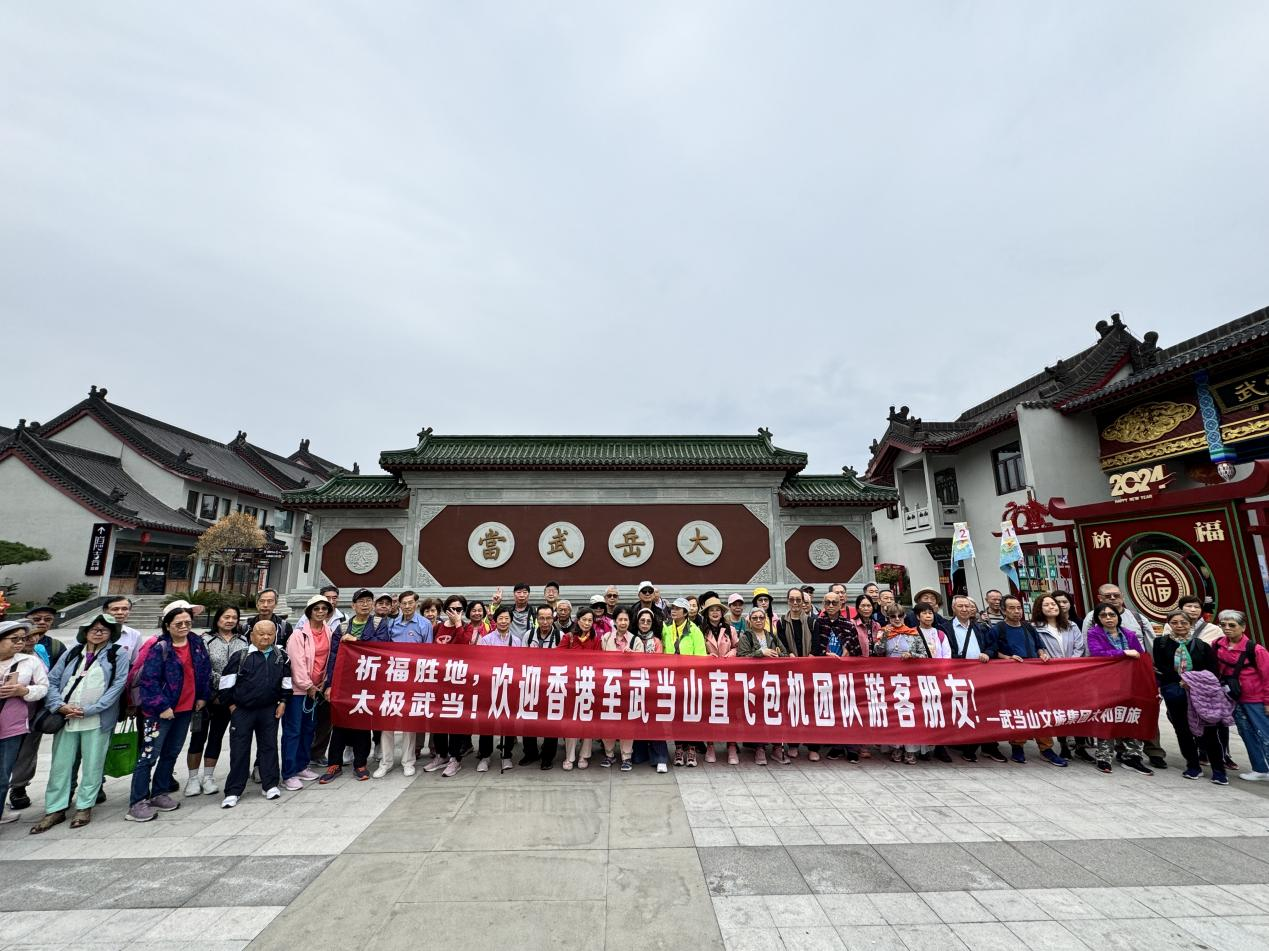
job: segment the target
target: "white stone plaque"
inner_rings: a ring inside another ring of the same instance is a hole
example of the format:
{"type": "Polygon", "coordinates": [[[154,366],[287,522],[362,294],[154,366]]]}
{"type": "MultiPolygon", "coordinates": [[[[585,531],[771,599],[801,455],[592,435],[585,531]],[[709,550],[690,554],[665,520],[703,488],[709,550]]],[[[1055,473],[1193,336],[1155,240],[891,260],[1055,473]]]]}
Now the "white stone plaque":
{"type": "Polygon", "coordinates": [[[549,524],[540,534],[538,543],[540,556],[550,566],[560,568],[571,566],[579,560],[584,550],[584,537],[581,531],[575,524],[565,521],[557,521],[549,524]]]}
{"type": "Polygon", "coordinates": [[[479,567],[496,568],[507,562],[514,552],[514,536],[510,529],[504,524],[497,522],[485,522],[475,528],[469,538],[468,548],[470,557],[479,567]]]}
{"type": "Polygon", "coordinates": [[[717,560],[722,550],[723,540],[721,532],[711,523],[704,521],[692,521],[683,526],[679,531],[677,537],[677,550],[684,561],[693,566],[706,566],[717,560]]]}
{"type": "Polygon", "coordinates": [[[818,538],[810,543],[808,554],[809,560],[819,570],[829,570],[835,567],[840,560],[840,551],[836,543],[826,538],[818,538]]]}
{"type": "Polygon", "coordinates": [[[377,548],[371,543],[363,541],[351,545],[347,551],[344,559],[346,567],[352,572],[359,575],[365,575],[375,568],[379,560],[379,554],[377,548]]]}
{"type": "Polygon", "coordinates": [[[609,553],[618,564],[628,567],[643,565],[650,557],[654,547],[653,537],[646,525],[638,521],[628,520],[619,523],[611,532],[608,539],[609,553]]]}

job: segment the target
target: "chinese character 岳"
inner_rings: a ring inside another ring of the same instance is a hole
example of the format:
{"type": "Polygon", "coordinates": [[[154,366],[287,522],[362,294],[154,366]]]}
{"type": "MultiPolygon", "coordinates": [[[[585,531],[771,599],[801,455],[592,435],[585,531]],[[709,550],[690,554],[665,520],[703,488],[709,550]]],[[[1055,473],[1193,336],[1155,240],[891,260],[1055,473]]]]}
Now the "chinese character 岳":
{"type": "Polygon", "coordinates": [[[622,558],[636,558],[641,556],[642,548],[646,546],[647,542],[639,538],[637,530],[632,526],[622,534],[622,542],[617,543],[613,547],[621,550],[622,558]]]}

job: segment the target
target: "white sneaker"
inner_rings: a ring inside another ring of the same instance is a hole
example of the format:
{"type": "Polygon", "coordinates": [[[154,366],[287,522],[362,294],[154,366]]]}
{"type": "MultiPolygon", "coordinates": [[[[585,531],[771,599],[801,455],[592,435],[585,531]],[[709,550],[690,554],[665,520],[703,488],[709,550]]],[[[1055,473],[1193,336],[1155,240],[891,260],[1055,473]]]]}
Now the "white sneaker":
{"type": "Polygon", "coordinates": [[[222,803],[222,808],[227,809],[235,807],[239,801],[239,797],[237,796],[230,795],[225,797],[222,803]]]}
{"type": "Polygon", "coordinates": [[[392,763],[381,763],[372,774],[372,778],[377,779],[381,779],[385,777],[392,768],[392,763]]]}
{"type": "Polygon", "coordinates": [[[0,816],[0,824],[7,824],[19,821],[21,817],[22,813],[9,809],[0,816]]]}
{"type": "Polygon", "coordinates": [[[1240,774],[1240,778],[1245,781],[1255,782],[1260,781],[1269,781],[1269,773],[1252,771],[1246,773],[1240,774]]]}
{"type": "Polygon", "coordinates": [[[501,771],[504,772],[513,769],[514,764],[511,758],[504,757],[501,761],[501,771]]]}
{"type": "Polygon", "coordinates": [[[353,761],[353,752],[351,748],[344,750],[342,761],[344,766],[352,765],[353,761]]]}
{"type": "Polygon", "coordinates": [[[660,774],[664,774],[668,772],[668,765],[665,763],[656,763],[656,772],[660,774]]]}
{"type": "Polygon", "coordinates": [[[212,775],[207,775],[202,778],[201,783],[201,790],[203,794],[208,795],[216,794],[220,790],[212,775]]]}
{"type": "Polygon", "coordinates": [[[459,760],[455,758],[448,761],[442,774],[443,777],[448,778],[454,776],[460,771],[461,767],[459,760]]]}
{"type": "Polygon", "coordinates": [[[184,792],[185,798],[201,795],[203,791],[201,777],[197,775],[191,775],[188,780],[184,792]]]}
{"type": "Polygon", "coordinates": [[[403,764],[403,774],[407,779],[416,775],[416,767],[414,763],[407,764],[403,764]]]}
{"type": "Polygon", "coordinates": [[[264,797],[268,800],[275,800],[280,798],[281,793],[278,787],[274,786],[263,792],[264,797]]]}
{"type": "Polygon", "coordinates": [[[423,767],[424,772],[431,773],[446,766],[448,762],[446,758],[436,755],[423,767]]]}
{"type": "Polygon", "coordinates": [[[489,765],[489,758],[480,758],[476,767],[476,772],[482,773],[488,771],[489,765]]]}

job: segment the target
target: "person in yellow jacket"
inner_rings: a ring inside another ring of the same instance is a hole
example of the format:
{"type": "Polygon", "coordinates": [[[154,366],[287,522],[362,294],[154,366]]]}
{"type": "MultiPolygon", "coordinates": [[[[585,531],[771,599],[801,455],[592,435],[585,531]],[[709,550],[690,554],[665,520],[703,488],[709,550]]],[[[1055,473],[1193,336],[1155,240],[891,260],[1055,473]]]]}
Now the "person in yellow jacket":
{"type": "MultiPolygon", "coordinates": [[[[703,632],[687,617],[691,604],[684,598],[677,598],[670,607],[670,621],[664,624],[662,630],[662,640],[665,653],[689,656],[707,656],[707,647],[703,632]]],[[[676,741],[674,763],[676,767],[686,766],[692,769],[698,765],[698,753],[704,752],[704,743],[697,741],[676,741]]]]}

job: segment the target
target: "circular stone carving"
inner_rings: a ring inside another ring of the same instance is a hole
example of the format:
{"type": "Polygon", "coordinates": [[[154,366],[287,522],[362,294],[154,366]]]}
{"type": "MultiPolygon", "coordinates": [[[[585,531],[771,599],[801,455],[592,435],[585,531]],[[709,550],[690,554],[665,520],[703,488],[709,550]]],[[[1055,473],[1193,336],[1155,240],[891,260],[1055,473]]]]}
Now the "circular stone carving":
{"type": "Polygon", "coordinates": [[[1176,609],[1181,597],[1195,594],[1195,589],[1185,568],[1174,558],[1164,553],[1157,552],[1133,561],[1128,574],[1128,587],[1134,602],[1146,614],[1155,618],[1163,618],[1176,609]]]}
{"type": "Polygon", "coordinates": [[[611,532],[608,539],[608,552],[619,565],[630,567],[642,565],[650,558],[654,547],[653,537],[646,525],[638,521],[628,520],[619,523],[611,532]]]}
{"type": "Polygon", "coordinates": [[[478,525],[469,536],[468,548],[470,557],[479,567],[496,568],[507,562],[514,552],[514,535],[505,524],[491,521],[478,525]]]}
{"type": "Polygon", "coordinates": [[[344,558],[345,566],[353,573],[363,575],[373,570],[379,561],[379,553],[376,547],[368,542],[363,541],[355,543],[348,548],[344,558]]]}
{"type": "Polygon", "coordinates": [[[808,553],[809,561],[819,570],[829,570],[835,567],[840,561],[840,550],[836,543],[827,538],[818,538],[810,544],[808,553]]]}
{"type": "Polygon", "coordinates": [[[679,531],[677,537],[677,550],[684,561],[693,566],[706,566],[717,560],[722,551],[723,539],[721,532],[711,523],[704,521],[692,521],[683,526],[679,531]]]}
{"type": "Polygon", "coordinates": [[[557,568],[565,568],[574,564],[580,559],[585,547],[583,532],[574,524],[566,521],[556,521],[547,525],[539,536],[538,544],[540,555],[547,564],[557,568]]]}

